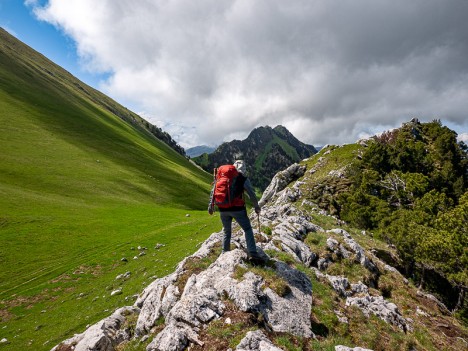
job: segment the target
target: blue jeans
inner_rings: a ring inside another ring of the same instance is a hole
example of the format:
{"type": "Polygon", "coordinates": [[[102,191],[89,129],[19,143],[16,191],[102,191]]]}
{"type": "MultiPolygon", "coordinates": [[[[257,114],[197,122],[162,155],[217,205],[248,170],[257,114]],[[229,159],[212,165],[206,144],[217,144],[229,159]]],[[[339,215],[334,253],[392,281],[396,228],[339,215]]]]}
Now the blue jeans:
{"type": "Polygon", "coordinates": [[[232,231],[232,221],[234,218],[239,225],[240,225],[244,232],[247,246],[247,250],[250,255],[257,255],[257,251],[252,227],[249,219],[247,213],[246,209],[238,211],[226,211],[220,212],[220,216],[223,226],[224,235],[223,240],[223,251],[229,251],[232,231]]]}

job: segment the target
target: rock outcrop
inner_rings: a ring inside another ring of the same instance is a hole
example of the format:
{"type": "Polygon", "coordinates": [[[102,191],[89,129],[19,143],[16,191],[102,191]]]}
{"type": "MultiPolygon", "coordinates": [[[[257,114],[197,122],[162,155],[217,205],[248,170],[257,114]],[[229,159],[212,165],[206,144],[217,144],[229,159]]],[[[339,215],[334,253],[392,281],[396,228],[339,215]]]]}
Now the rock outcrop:
{"type": "Polygon", "coordinates": [[[273,345],[269,339],[259,330],[252,332],[248,332],[244,338],[241,341],[236,348],[236,351],[281,351],[283,350],[273,345]]]}
{"type": "Polygon", "coordinates": [[[136,331],[138,335],[142,335],[148,331],[160,316],[165,316],[165,327],[148,346],[147,350],[182,350],[190,343],[203,344],[198,337],[198,333],[203,326],[223,315],[225,308],[224,300],[227,296],[241,311],[262,314],[267,324],[273,331],[286,332],[305,337],[312,337],[310,317],[312,301],[312,286],[306,275],[279,261],[274,262],[274,268],[279,277],[285,279],[291,288],[287,296],[282,297],[269,288],[262,289],[263,278],[248,271],[239,280],[233,277],[237,267],[247,268],[246,264],[247,254],[241,249],[236,249],[221,255],[207,270],[189,278],[181,295],[174,304],[174,298],[177,294],[172,293],[175,289],[171,288],[174,276],[167,279],[163,278],[146,294],[146,298],[138,301],[141,306],[142,313],[138,321],[136,331]],[[168,293],[171,297],[167,299],[167,304],[163,304],[168,293]],[[284,318],[286,312],[294,318],[284,318]],[[147,310],[155,311],[151,313],[142,314],[147,310]]]}
{"type": "Polygon", "coordinates": [[[259,203],[262,207],[265,204],[277,194],[281,191],[285,189],[288,184],[297,179],[303,176],[307,168],[296,163],[295,163],[286,169],[277,173],[273,178],[270,184],[266,189],[263,194],[262,198],[260,199],[259,203]]]}
{"type": "Polygon", "coordinates": [[[90,327],[85,332],[76,335],[53,348],[51,351],[63,351],[67,350],[82,351],[96,350],[103,351],[114,351],[117,346],[125,341],[129,341],[132,336],[128,327],[125,323],[129,317],[139,313],[139,309],[135,307],[124,307],[115,311],[111,316],[104,319],[90,327]]]}
{"type": "Polygon", "coordinates": [[[395,325],[403,331],[412,331],[412,328],[401,314],[395,304],[387,301],[381,296],[371,296],[367,294],[362,297],[348,297],[346,301],[346,306],[356,306],[363,311],[366,316],[373,314],[382,319],[388,323],[395,325]]]}

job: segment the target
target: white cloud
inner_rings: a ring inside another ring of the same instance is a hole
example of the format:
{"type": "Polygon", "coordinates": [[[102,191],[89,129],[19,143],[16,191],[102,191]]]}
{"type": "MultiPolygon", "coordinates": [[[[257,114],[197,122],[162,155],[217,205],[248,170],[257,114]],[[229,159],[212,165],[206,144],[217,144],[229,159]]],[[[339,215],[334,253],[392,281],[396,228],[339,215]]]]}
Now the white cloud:
{"type": "Polygon", "coordinates": [[[45,6],[34,5],[36,17],[53,24],[75,40],[82,62],[89,70],[111,72],[110,78],[101,85],[102,90],[120,101],[127,101],[176,138],[182,145],[211,144],[246,136],[255,126],[283,124],[302,141],[318,145],[333,143],[353,142],[361,136],[397,126],[413,117],[428,120],[439,118],[460,126],[464,125],[468,108],[468,22],[464,19],[468,9],[468,2],[460,0],[442,3],[436,0],[393,1],[358,0],[351,2],[297,0],[293,2],[264,0],[169,0],[165,1],[151,0],[49,0],[45,6]]]}
{"type": "Polygon", "coordinates": [[[458,135],[457,140],[458,141],[462,141],[466,144],[468,144],[468,133],[462,133],[458,135]]]}
{"type": "Polygon", "coordinates": [[[27,6],[39,6],[39,0],[24,0],[24,4],[27,6]]]}

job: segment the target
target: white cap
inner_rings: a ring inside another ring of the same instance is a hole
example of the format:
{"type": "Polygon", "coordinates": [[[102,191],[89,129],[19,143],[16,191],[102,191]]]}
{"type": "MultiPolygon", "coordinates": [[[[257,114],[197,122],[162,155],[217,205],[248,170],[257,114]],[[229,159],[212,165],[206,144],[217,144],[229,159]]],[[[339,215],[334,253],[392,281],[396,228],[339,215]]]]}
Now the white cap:
{"type": "Polygon", "coordinates": [[[236,160],[234,163],[234,165],[238,172],[243,173],[245,173],[246,169],[245,165],[243,160],[236,160]]]}

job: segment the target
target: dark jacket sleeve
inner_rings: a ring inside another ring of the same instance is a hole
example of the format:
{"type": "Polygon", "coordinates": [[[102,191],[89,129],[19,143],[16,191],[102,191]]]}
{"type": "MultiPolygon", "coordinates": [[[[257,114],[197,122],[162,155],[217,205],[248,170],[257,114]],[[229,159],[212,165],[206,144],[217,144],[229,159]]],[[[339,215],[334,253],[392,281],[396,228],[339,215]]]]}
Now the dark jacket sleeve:
{"type": "Polygon", "coordinates": [[[246,181],[245,179],[244,188],[248,195],[254,206],[254,208],[258,208],[260,207],[258,203],[258,201],[252,186],[250,181],[247,177],[246,181]]]}

